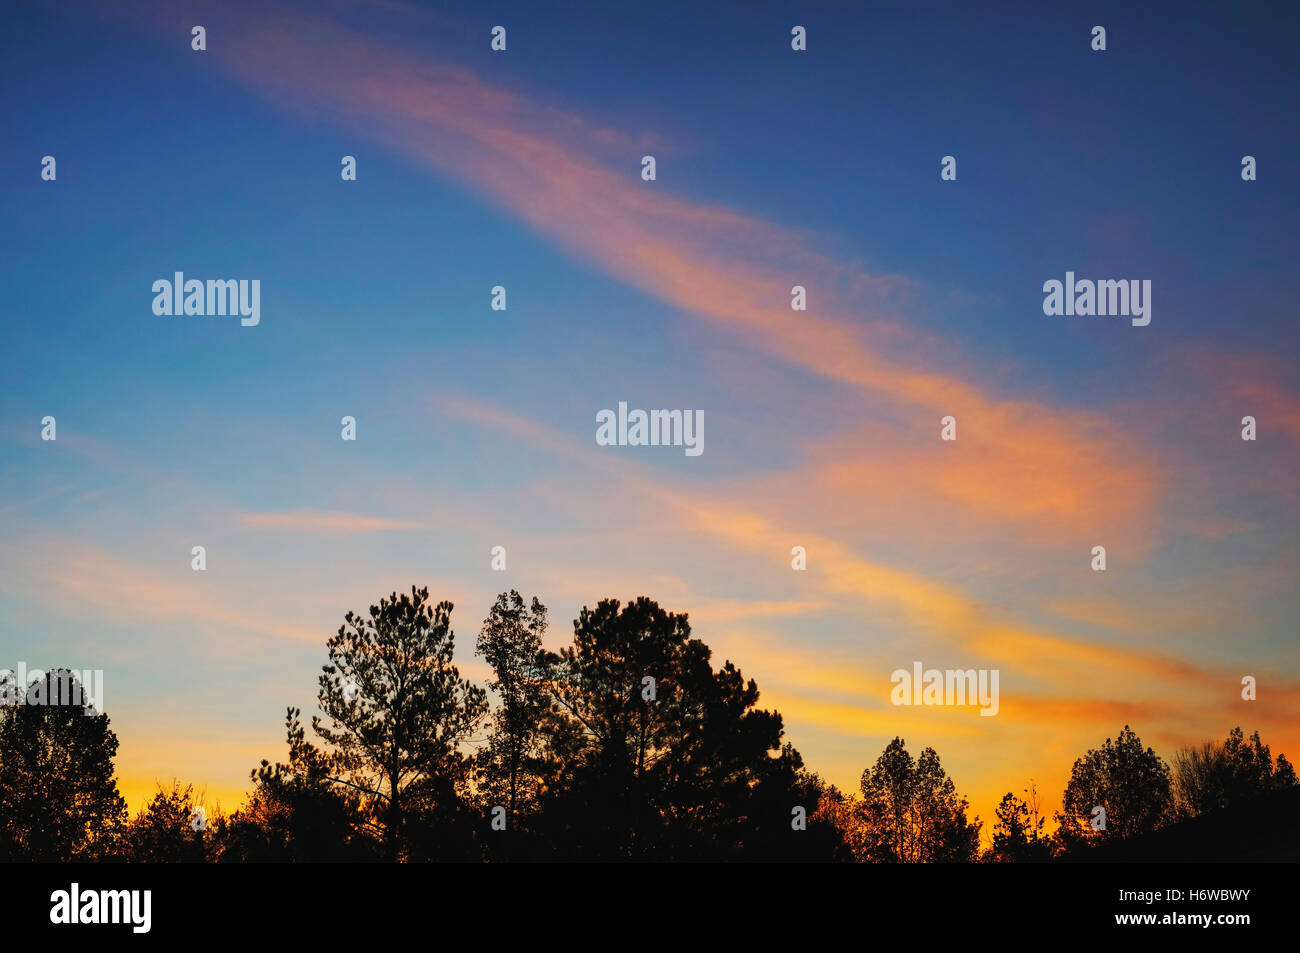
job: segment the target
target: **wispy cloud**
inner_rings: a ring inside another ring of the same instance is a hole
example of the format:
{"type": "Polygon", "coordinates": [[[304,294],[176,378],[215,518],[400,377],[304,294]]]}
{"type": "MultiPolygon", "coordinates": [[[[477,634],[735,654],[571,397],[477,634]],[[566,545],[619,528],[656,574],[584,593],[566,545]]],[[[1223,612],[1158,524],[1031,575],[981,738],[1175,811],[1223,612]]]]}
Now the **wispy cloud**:
{"type": "Polygon", "coordinates": [[[421,525],[413,521],[367,516],[345,512],[300,509],[286,512],[243,513],[238,518],[241,524],[250,528],[299,532],[324,533],[368,533],[420,529],[421,525]]]}
{"type": "Polygon", "coordinates": [[[435,62],[340,26],[309,20],[282,8],[258,6],[259,16],[235,19],[212,54],[234,76],[287,109],[342,124],[479,191],[572,254],[679,310],[741,334],[746,344],[835,384],[866,392],[893,409],[901,426],[937,434],[940,415],[957,415],[965,444],[938,468],[924,455],[899,468],[876,462],[888,485],[903,486],[922,478],[927,489],[967,508],[1026,525],[1045,517],[1076,521],[1125,499],[1134,513],[1159,489],[1160,469],[1149,453],[1101,416],[1021,397],[1005,397],[979,384],[969,368],[938,368],[924,355],[923,337],[881,317],[881,304],[909,280],[870,272],[822,253],[808,236],[725,207],[685,199],[638,178],[641,138],[622,134],[500,87],[461,67],[435,62]],[[808,286],[812,303],[808,312],[793,313],[788,305],[793,284],[808,286]]]}

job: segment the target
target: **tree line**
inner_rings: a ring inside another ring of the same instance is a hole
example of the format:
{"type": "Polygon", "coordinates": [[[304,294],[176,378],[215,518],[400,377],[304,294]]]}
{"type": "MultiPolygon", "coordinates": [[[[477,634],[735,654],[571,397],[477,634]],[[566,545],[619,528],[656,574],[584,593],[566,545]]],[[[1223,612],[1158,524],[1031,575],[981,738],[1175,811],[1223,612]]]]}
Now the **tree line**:
{"type": "MultiPolygon", "coordinates": [[[[296,708],[286,713],[287,760],[263,762],[251,772],[251,791],[233,813],[204,813],[192,787],[173,782],[132,818],[117,788],[113,761],[119,744],[106,715],[70,705],[29,704],[26,688],[0,709],[0,861],[99,860],[225,862],[358,861],[691,861],[1028,862],[1077,857],[1102,844],[1132,840],[1186,819],[1240,806],[1298,785],[1287,757],[1234,727],[1224,741],[1183,748],[1168,765],[1128,727],[1075,761],[1050,836],[1036,783],[1004,796],[996,809],[989,847],[981,844],[982,826],[930,747],[913,756],[897,736],[862,774],[858,792],[842,792],[810,770],[785,736],[781,714],[758,707],[759,688],[729,660],[715,670],[710,649],[692,634],[688,619],[642,596],[626,605],[608,598],[579,614],[570,646],[546,650],[547,608],[512,591],[498,596],[479,632],[475,650],[492,672],[484,687],[463,678],[453,661],[452,605],[412,586],[410,593],[393,593],[363,614],[349,612],[328,644],[309,732],[296,708]]],[[[69,670],[46,673],[47,699],[58,681],[76,678],[69,670]]]]}

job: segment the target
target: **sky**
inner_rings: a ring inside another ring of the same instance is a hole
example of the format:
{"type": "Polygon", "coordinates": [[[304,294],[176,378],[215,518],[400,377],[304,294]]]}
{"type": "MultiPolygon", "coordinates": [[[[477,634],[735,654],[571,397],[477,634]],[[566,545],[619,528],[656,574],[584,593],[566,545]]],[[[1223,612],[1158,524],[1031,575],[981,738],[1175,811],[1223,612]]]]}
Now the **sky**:
{"type": "Polygon", "coordinates": [[[450,601],[461,673],[485,680],[473,639],[497,592],[514,588],[550,607],[549,646],[566,644],[581,606],[645,595],[690,616],[695,635],[753,679],[811,768],[848,791],[896,734],[914,754],[930,745],[989,830],[999,796],[1035,782],[1050,814],[1077,758],[1129,724],[1163,756],[1239,725],[1293,757],[1300,752],[1300,657],[1296,639],[1300,377],[1297,373],[1297,12],[1174,4],[998,4],[995,13],[939,4],[427,4],[398,1],[141,2],[13,5],[0,32],[0,327],[0,666],[102,668],[122,790],[134,809],[175,778],[233,810],[260,759],[284,758],[283,709],[311,711],[326,641],[348,613],[417,584],[450,601]],[[179,271],[192,278],[260,280],[260,320],[154,314],[152,284],[179,271]],[[702,411],[705,449],[597,445],[596,413],[619,405],[702,411]],[[1151,321],[1043,314],[1044,283],[1077,277],[1151,281],[1151,321]],[[891,705],[892,671],[924,667],[999,671],[1000,708],[891,705]],[[1257,440],[1241,440],[1243,415],[1257,418],[1257,440]],[[807,311],[791,309],[792,286],[806,287],[807,311]],[[341,179],[341,157],[356,157],[356,181],[341,179]],[[956,158],[956,180],[940,179],[941,157],[956,158]],[[793,26],[806,27],[807,50],[791,50],[793,26]],[[489,48],[495,25],[506,27],[506,51],[489,48]],[[192,26],[205,26],[206,51],[191,49],[192,26]],[[1240,697],[1244,675],[1257,678],[1257,700],[1240,697]],[[342,417],[356,418],[356,441],[341,440],[342,417]],[[506,571],[491,569],[492,547],[506,547],[506,571]],[[1091,49],[1093,26],[1106,27],[1106,51],[1091,49]],[[941,440],[943,417],[956,418],[957,440],[941,440]]]}

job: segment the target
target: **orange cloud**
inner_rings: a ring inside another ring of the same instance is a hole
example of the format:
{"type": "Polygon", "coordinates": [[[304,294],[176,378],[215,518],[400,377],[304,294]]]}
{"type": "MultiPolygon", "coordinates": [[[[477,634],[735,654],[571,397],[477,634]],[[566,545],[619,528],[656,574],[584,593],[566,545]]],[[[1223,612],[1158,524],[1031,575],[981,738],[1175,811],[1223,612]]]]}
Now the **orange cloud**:
{"type": "Polygon", "coordinates": [[[1159,468],[1142,448],[1123,438],[1114,426],[1095,415],[997,396],[972,382],[972,375],[924,368],[913,358],[921,335],[908,335],[903,325],[861,320],[907,280],[866,273],[814,250],[807,237],[726,208],[680,199],[636,175],[640,141],[485,82],[467,70],[436,63],[339,27],[261,9],[255,23],[233,24],[212,55],[235,76],[289,109],[345,124],[466,183],[579,257],[683,312],[732,328],[751,346],[838,384],[865,391],[892,407],[901,425],[937,438],[939,416],[954,414],[962,427],[962,449],[935,467],[934,450],[887,474],[886,485],[923,485],[957,505],[1026,525],[1047,516],[1076,525],[1117,502],[1131,516],[1159,489],[1159,468]],[[811,310],[793,316],[789,304],[793,284],[809,287],[811,310]]]}
{"type": "Polygon", "coordinates": [[[1008,624],[956,588],[915,573],[863,558],[837,541],[818,534],[777,526],[745,505],[707,495],[673,489],[658,480],[647,479],[622,459],[577,445],[566,436],[516,414],[469,399],[443,399],[438,406],[453,413],[502,430],[547,451],[573,457],[590,469],[604,469],[639,494],[671,506],[684,531],[703,532],[750,552],[767,554],[788,553],[792,544],[804,545],[815,571],[809,573],[810,584],[868,607],[891,606],[901,611],[907,624],[917,631],[937,635],[953,645],[1018,668],[1031,675],[1072,685],[1083,677],[1112,677],[1117,672],[1161,679],[1198,691],[1223,687],[1225,676],[1172,656],[1080,641],[1008,624]]]}
{"type": "Polygon", "coordinates": [[[204,575],[191,572],[186,561],[170,571],[126,563],[118,554],[86,544],[44,543],[24,555],[25,564],[34,571],[60,603],[90,609],[120,622],[144,620],[159,622],[198,621],[245,632],[319,644],[322,638],[319,628],[279,621],[274,614],[240,610],[234,606],[246,605],[246,599],[231,594],[220,584],[206,582],[204,575]]]}

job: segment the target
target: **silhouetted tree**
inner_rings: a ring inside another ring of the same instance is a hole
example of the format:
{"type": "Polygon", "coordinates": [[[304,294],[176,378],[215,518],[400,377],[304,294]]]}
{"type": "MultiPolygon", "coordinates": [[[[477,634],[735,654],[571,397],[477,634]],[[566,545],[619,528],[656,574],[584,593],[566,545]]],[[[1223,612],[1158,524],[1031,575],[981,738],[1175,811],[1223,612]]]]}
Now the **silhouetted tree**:
{"type": "Polygon", "coordinates": [[[220,833],[220,861],[300,861],[307,862],[368,860],[375,858],[377,841],[360,829],[359,797],[352,788],[332,783],[330,761],[320,750],[306,742],[298,708],[287,709],[286,730],[289,752],[289,762],[272,764],[265,760],[250,774],[255,786],[244,805],[228,818],[220,833]]]}
{"type": "Polygon", "coordinates": [[[647,855],[660,840],[665,819],[652,805],[656,788],[662,784],[667,759],[682,730],[690,703],[683,685],[700,685],[708,668],[708,649],[692,638],[686,616],[666,612],[644,596],[621,610],[618,600],[602,600],[593,611],[584,607],[574,625],[573,645],[544,657],[548,693],[552,703],[547,728],[551,778],[543,821],[556,845],[580,855],[617,858],[647,855]]]}
{"type": "Polygon", "coordinates": [[[151,803],[131,821],[123,837],[123,853],[126,859],[137,862],[204,862],[207,858],[206,842],[207,825],[216,822],[215,818],[204,817],[204,829],[197,829],[195,822],[196,801],[192,784],[181,787],[175,780],[169,790],[160,785],[151,803]]]}
{"type": "MultiPolygon", "coordinates": [[[[791,830],[791,809],[811,794],[801,788],[801,760],[790,745],[783,746],[781,715],[757,709],[758,687],[730,663],[714,673],[709,648],[691,636],[688,619],[642,597],[622,608],[617,600],[602,600],[595,609],[584,608],[575,622],[573,644],[542,659],[551,704],[547,722],[548,783],[538,821],[545,829],[544,841],[570,856],[611,858],[701,859],[740,855],[758,860],[807,847],[807,832],[791,830]]],[[[811,814],[817,804],[804,805],[811,814]]]]}
{"type": "Polygon", "coordinates": [[[1144,749],[1138,736],[1127,725],[1114,741],[1108,738],[1100,749],[1092,749],[1075,762],[1063,798],[1063,810],[1055,816],[1059,824],[1057,838],[1061,847],[1068,851],[1113,839],[1124,840],[1156,829],[1173,817],[1170,769],[1149,746],[1144,749]],[[1094,809],[1099,806],[1105,810],[1105,830],[1093,828],[1094,809]]]}
{"type": "Polygon", "coordinates": [[[805,819],[817,811],[820,789],[815,779],[803,770],[803,759],[790,743],[783,743],[783,721],[780,713],[756,708],[760,693],[754,680],[747,680],[729,660],[718,671],[711,671],[707,662],[695,672],[699,681],[681,681],[679,689],[687,698],[671,744],[661,764],[663,770],[650,800],[666,821],[662,851],[672,858],[774,860],[812,859],[826,842],[827,831],[815,820],[796,832],[792,825],[794,807],[803,808],[805,819]]]}
{"type": "Polygon", "coordinates": [[[548,705],[541,669],[542,644],[547,626],[547,610],[535,596],[528,607],[516,590],[499,595],[481,629],[475,653],[484,657],[494,673],[487,686],[500,703],[489,717],[489,737],[475,760],[485,807],[500,805],[507,808],[509,835],[513,832],[534,809],[541,781],[542,745],[541,722],[548,705]]]}
{"type": "Polygon", "coordinates": [[[1005,794],[995,812],[997,820],[993,830],[992,859],[1001,862],[1032,862],[1049,860],[1051,854],[1050,841],[1043,833],[1046,818],[1042,816],[1036,786],[1032,780],[1024,792],[1026,797],[1022,800],[1010,792],[1005,794]]]}
{"type": "Polygon", "coordinates": [[[466,829],[466,795],[470,761],[461,749],[488,709],[484,690],[461,678],[453,662],[454,638],[450,625],[451,602],[429,605],[427,589],[412,588],[410,595],[393,593],[363,616],[349,612],[337,634],[328,641],[330,663],[323,666],[317,702],[325,716],[313,718],[313,729],[327,743],[333,781],[356,791],[369,828],[379,835],[388,859],[416,859],[466,847],[458,838],[466,829]]]}
{"type": "Polygon", "coordinates": [[[1224,743],[1208,741],[1198,746],[1181,748],[1174,758],[1173,788],[1179,816],[1193,816],[1236,805],[1270,792],[1297,786],[1295,770],[1283,754],[1279,754],[1274,765],[1269,746],[1262,744],[1258,731],[1246,740],[1240,727],[1234,727],[1224,743]]]}
{"type": "Polygon", "coordinates": [[[858,815],[858,803],[852,795],[844,793],[835,785],[821,781],[817,776],[813,775],[817,782],[818,790],[817,808],[815,814],[810,815],[818,824],[834,830],[833,838],[837,845],[830,859],[852,861],[857,859],[861,846],[861,833],[858,815]]]}
{"type": "Polygon", "coordinates": [[[73,671],[52,670],[28,686],[19,686],[10,672],[0,686],[0,860],[59,861],[100,859],[114,852],[115,840],[126,817],[126,806],[117,788],[113,763],[119,744],[106,714],[93,712],[73,671]]]}
{"type": "Polygon", "coordinates": [[[786,861],[833,862],[853,863],[854,855],[846,836],[844,820],[846,807],[851,821],[852,802],[833,785],[826,782],[816,773],[802,767],[796,772],[790,800],[807,811],[807,830],[792,837],[775,825],[764,826],[762,833],[768,835],[759,852],[744,851],[733,858],[737,860],[766,859],[786,861]],[[780,837],[773,836],[779,831],[780,837]]]}
{"type": "Polygon", "coordinates": [[[968,801],[957,795],[954,783],[946,775],[934,750],[927,747],[915,761],[906,749],[904,740],[897,736],[884,750],[874,766],[864,771],[861,781],[862,800],[858,807],[854,846],[861,860],[879,862],[934,862],[973,861],[978,857],[981,819],[967,820],[968,801]]]}

